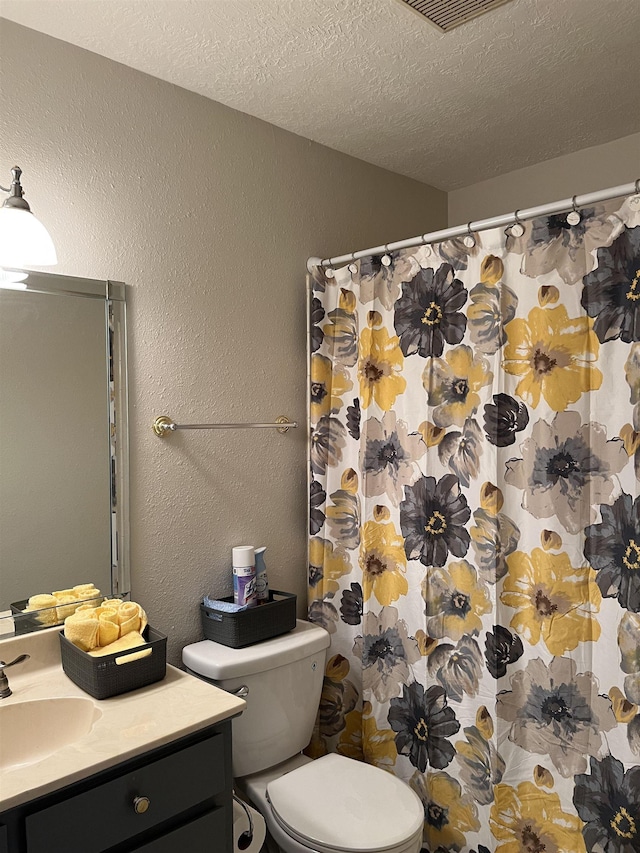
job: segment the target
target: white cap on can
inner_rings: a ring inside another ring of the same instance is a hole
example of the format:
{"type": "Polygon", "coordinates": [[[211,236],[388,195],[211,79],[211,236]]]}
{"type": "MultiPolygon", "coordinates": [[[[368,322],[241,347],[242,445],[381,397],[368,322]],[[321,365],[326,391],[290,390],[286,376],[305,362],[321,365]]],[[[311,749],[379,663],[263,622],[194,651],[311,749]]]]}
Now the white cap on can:
{"type": "Polygon", "coordinates": [[[237,568],[252,567],[255,565],[255,552],[253,546],[239,546],[232,549],[232,565],[237,568]]]}

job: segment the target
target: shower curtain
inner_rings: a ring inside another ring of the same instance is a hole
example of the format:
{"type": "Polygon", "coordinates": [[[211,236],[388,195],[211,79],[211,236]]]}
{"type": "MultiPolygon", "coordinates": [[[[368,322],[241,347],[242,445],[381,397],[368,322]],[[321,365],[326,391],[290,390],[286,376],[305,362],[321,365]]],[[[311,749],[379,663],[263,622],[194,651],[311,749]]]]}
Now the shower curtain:
{"type": "Polygon", "coordinates": [[[640,195],[578,211],[539,219],[524,224],[521,236],[497,229],[441,243],[366,258],[332,272],[317,268],[310,278],[310,467],[309,618],[331,633],[331,646],[311,755],[332,751],[376,765],[407,782],[424,804],[424,851],[488,853],[639,853],[640,835],[640,195]]]}

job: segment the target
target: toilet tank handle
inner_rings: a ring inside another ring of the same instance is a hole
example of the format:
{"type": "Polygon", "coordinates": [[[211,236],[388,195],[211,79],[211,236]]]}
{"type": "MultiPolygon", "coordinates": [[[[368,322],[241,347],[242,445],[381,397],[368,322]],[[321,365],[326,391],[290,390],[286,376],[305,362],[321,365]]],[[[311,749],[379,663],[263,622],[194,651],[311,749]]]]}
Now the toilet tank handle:
{"type": "Polygon", "coordinates": [[[243,699],[249,694],[249,689],[247,685],[242,685],[234,689],[225,690],[229,693],[243,699]]]}

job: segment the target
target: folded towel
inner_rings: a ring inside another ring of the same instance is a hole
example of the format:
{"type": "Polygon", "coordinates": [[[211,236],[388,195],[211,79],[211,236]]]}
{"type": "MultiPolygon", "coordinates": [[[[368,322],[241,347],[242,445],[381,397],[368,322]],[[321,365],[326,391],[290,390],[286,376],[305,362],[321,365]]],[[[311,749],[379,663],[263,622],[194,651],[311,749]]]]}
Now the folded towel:
{"type": "Polygon", "coordinates": [[[139,604],[118,599],[108,599],[96,607],[93,603],[79,605],[73,614],[65,618],[65,637],[81,649],[88,652],[102,648],[110,648],[116,642],[130,634],[140,637],[147,624],[146,613],[139,604]]]}
{"type": "Polygon", "coordinates": [[[91,604],[94,606],[98,606],[102,601],[101,593],[99,589],[97,589],[93,583],[87,583],[74,586],[73,588],[73,592],[78,599],[91,604]]]}
{"type": "Polygon", "coordinates": [[[85,598],[100,594],[100,590],[97,589],[93,583],[76,584],[73,588],[74,593],[79,597],[85,598]]]}
{"type": "Polygon", "coordinates": [[[77,598],[72,588],[55,591],[51,593],[55,598],[69,596],[74,599],[77,598]]]}
{"type": "Polygon", "coordinates": [[[57,609],[58,619],[59,622],[63,621],[68,617],[75,613],[78,606],[77,598],[70,594],[64,594],[59,592],[54,595],[58,605],[57,609]]]}
{"type": "Polygon", "coordinates": [[[98,615],[99,627],[99,646],[103,647],[112,643],[118,639],[120,635],[120,629],[117,616],[117,610],[102,606],[95,609],[98,615]]]}
{"type": "Polygon", "coordinates": [[[66,619],[64,625],[64,633],[66,638],[80,649],[87,652],[95,648],[99,645],[99,636],[100,624],[94,610],[78,613],[77,611],[66,619]]]}
{"type": "MultiPolygon", "coordinates": [[[[88,653],[92,656],[97,657],[116,653],[137,647],[146,644],[145,640],[139,632],[129,632],[128,634],[111,643],[107,646],[93,650],[88,653]]],[[[116,659],[116,664],[126,663],[130,661],[148,656],[152,653],[152,649],[145,649],[145,650],[122,656],[116,659]]]]}
{"type": "Polygon", "coordinates": [[[114,598],[112,599],[105,598],[102,603],[102,605],[112,608],[117,609],[123,605],[124,601],[121,599],[114,598]]]}
{"type": "Polygon", "coordinates": [[[93,614],[97,619],[96,609],[97,611],[97,606],[92,603],[84,603],[77,606],[75,613],[79,614],[83,613],[88,614],[94,613],[93,614]]]}
{"type": "Polygon", "coordinates": [[[205,595],[203,602],[205,607],[223,612],[233,613],[249,609],[249,605],[241,605],[230,602],[212,599],[205,595]]]}
{"type": "Polygon", "coordinates": [[[133,631],[140,631],[141,626],[140,609],[139,605],[132,602],[125,602],[117,611],[117,616],[120,627],[120,636],[123,636],[133,631]]]}
{"type": "Polygon", "coordinates": [[[29,598],[24,612],[41,611],[36,618],[41,624],[50,625],[54,625],[60,622],[56,608],[57,600],[53,595],[47,594],[38,594],[29,598]]]}

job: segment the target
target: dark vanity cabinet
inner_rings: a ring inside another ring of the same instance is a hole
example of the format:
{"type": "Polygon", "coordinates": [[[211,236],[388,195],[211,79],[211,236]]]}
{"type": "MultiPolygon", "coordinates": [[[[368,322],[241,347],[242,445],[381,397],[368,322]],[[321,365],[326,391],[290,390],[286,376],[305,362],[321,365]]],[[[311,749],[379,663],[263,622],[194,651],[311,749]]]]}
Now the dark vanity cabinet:
{"type": "Polygon", "coordinates": [[[115,766],[0,814],[0,853],[181,853],[232,853],[232,805],[231,722],[226,721],[115,766]]]}

